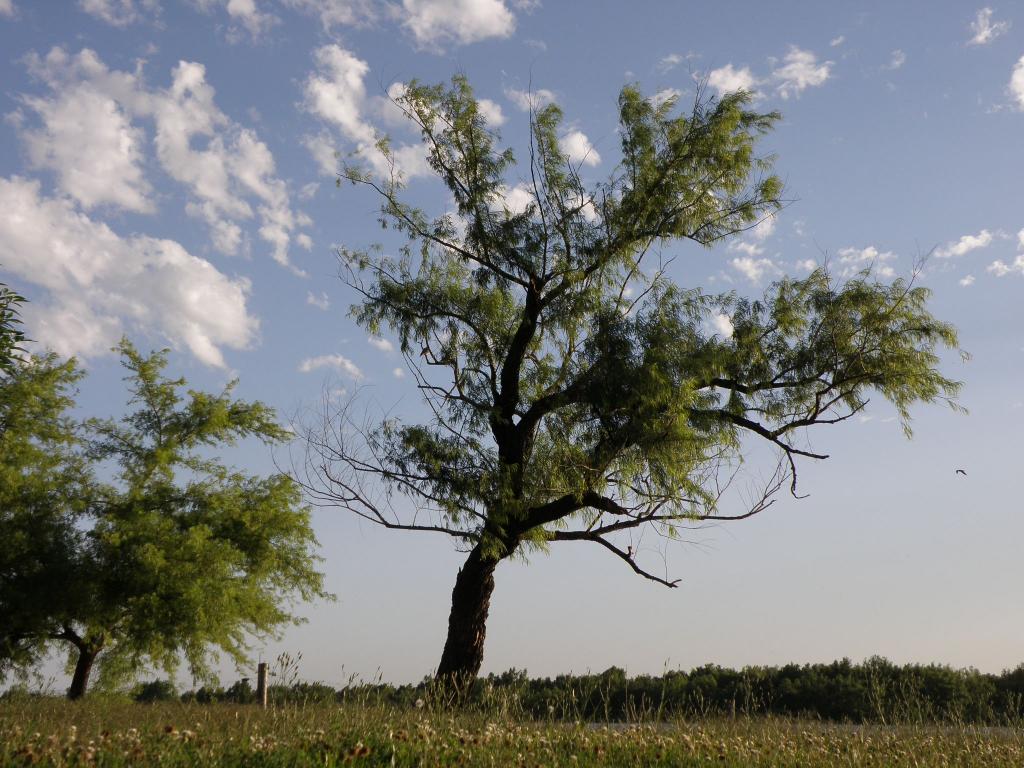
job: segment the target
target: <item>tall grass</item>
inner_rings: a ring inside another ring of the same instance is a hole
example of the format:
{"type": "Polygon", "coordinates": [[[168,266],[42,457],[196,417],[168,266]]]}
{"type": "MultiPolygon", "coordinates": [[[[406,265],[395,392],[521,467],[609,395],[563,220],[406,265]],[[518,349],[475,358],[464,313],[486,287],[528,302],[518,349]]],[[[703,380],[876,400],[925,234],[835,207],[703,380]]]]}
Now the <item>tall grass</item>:
{"type": "Polygon", "coordinates": [[[0,765],[99,766],[155,765],[168,766],[471,766],[834,766],[1024,766],[1024,731],[1007,728],[983,728],[967,725],[844,725],[811,720],[770,717],[653,720],[645,724],[597,724],[522,717],[514,699],[501,692],[495,700],[452,711],[442,700],[424,699],[421,706],[398,707],[377,699],[339,704],[287,704],[263,710],[251,705],[167,702],[147,705],[103,696],[77,704],[43,696],[0,701],[0,765]]]}
{"type": "MultiPolygon", "coordinates": [[[[242,684],[144,705],[124,695],[96,695],[73,704],[55,696],[13,692],[0,699],[0,765],[105,766],[324,766],[357,764],[369,766],[710,766],[1024,766],[1021,669],[997,677],[933,666],[898,667],[883,661],[731,670],[714,667],[630,678],[616,668],[597,674],[533,680],[516,670],[478,680],[467,697],[427,680],[416,686],[393,686],[351,677],[339,688],[299,680],[300,656],[282,655],[274,666],[268,710],[253,705],[251,687],[242,684]]],[[[139,687],[152,699],[173,695],[169,682],[139,687]]]]}

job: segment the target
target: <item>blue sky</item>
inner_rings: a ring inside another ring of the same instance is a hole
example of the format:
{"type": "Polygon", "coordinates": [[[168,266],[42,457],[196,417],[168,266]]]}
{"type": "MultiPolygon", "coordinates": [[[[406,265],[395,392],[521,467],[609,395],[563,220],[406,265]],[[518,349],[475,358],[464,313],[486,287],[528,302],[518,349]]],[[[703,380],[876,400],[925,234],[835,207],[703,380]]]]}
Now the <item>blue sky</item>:
{"type": "MultiPolygon", "coordinates": [[[[420,146],[386,98],[410,78],[437,83],[464,72],[505,141],[523,156],[530,101],[556,100],[566,112],[563,146],[592,181],[608,177],[617,162],[616,97],[623,84],[636,83],[655,99],[675,92],[684,106],[703,81],[712,93],[747,87],[761,109],[782,111],[783,119],[761,147],[775,155],[790,203],[773,221],[712,250],[676,244],[675,278],[682,284],[755,294],[777,276],[803,274],[825,259],[839,275],[873,263],[881,276],[909,275],[917,258],[931,254],[920,279],[934,291],[933,312],[958,326],[970,363],[950,355],[943,370],[965,382],[966,417],[936,406],[917,409],[910,443],[886,408],[869,408],[861,419],[812,435],[831,460],[801,468],[806,500],[785,499],[751,522],[693,532],[690,544],[637,543],[682,583],[673,591],[637,579],[606,553],[574,544],[498,570],[484,671],[520,667],[538,675],[619,665],[637,673],[712,662],[737,665],[885,655],[898,661],[934,661],[997,670],[1023,662],[1024,624],[1020,454],[1024,371],[1024,211],[1019,188],[1024,146],[1024,18],[1016,7],[924,2],[800,3],[566,2],[520,0],[0,0],[0,278],[29,297],[26,320],[31,337],[86,364],[82,409],[101,415],[121,408],[120,370],[108,350],[125,333],[141,348],[172,347],[172,366],[199,387],[216,388],[237,375],[240,393],[294,414],[334,389],[361,386],[378,404],[414,418],[423,414],[392,337],[370,338],[346,315],[354,297],[337,278],[335,246],[398,245],[376,222],[377,201],[364,190],[335,186],[336,151],[375,168],[374,139],[391,135],[415,202],[438,213],[448,200],[427,171],[420,146]]],[[[303,651],[303,674],[337,683],[344,672],[415,681],[439,660],[452,582],[461,559],[448,542],[373,529],[335,511],[321,510],[315,520],[335,604],[304,608],[310,620],[262,652],[303,651]]],[[[262,447],[244,446],[231,459],[260,472],[274,468],[262,447]]],[[[511,202],[521,177],[507,179],[511,202]]]]}

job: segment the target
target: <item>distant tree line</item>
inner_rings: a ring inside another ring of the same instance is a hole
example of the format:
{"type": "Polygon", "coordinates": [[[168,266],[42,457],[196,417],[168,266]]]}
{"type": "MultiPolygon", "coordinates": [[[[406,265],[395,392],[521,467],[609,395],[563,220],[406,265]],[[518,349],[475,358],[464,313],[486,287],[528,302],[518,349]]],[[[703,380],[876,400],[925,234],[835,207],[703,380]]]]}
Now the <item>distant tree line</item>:
{"type": "Polygon", "coordinates": [[[1018,722],[1024,714],[1024,666],[996,675],[938,665],[896,665],[883,658],[874,657],[858,665],[847,659],[826,664],[789,664],[777,667],[746,667],[740,670],[711,665],[659,675],[628,677],[623,669],[613,667],[599,674],[535,679],[514,671],[488,678],[483,685],[518,689],[521,706],[537,717],[577,713],[586,721],[624,721],[661,716],[705,716],[764,715],[809,717],[841,722],[965,722],[983,724],[1018,722]]]}
{"type": "MultiPolygon", "coordinates": [[[[806,717],[837,722],[864,723],[949,723],[987,725],[1010,725],[1024,723],[1024,665],[996,674],[935,664],[897,665],[878,656],[857,664],[848,659],[827,663],[732,669],[710,664],[690,670],[630,677],[618,666],[596,674],[558,676],[554,678],[530,678],[525,671],[515,669],[477,679],[464,706],[486,710],[502,710],[524,717],[587,722],[629,722],[681,717],[761,716],[806,717]]],[[[277,705],[307,705],[345,703],[415,707],[445,706],[446,690],[429,677],[419,684],[395,686],[381,683],[351,683],[338,690],[324,683],[295,681],[269,686],[270,702],[277,705]]],[[[174,700],[204,703],[249,703],[256,699],[249,681],[244,679],[227,688],[206,687],[180,694],[165,680],[138,685],[133,694],[138,701],[174,700]]]]}

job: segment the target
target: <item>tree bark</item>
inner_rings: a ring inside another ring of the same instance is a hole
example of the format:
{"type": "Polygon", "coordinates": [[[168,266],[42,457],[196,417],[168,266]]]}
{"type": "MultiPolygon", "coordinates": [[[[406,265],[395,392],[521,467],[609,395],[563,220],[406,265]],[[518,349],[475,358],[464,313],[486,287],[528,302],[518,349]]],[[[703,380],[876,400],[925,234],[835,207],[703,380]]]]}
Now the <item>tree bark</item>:
{"type": "Polygon", "coordinates": [[[89,677],[95,660],[101,649],[85,646],[78,646],[79,654],[70,688],[67,695],[69,700],[77,700],[82,698],[86,693],[89,677]]]}
{"type": "Polygon", "coordinates": [[[472,551],[458,574],[452,594],[452,603],[447,637],[436,677],[439,681],[454,685],[460,689],[465,689],[476,677],[482,664],[487,620],[494,583],[494,572],[499,560],[483,554],[479,544],[472,551]]]}

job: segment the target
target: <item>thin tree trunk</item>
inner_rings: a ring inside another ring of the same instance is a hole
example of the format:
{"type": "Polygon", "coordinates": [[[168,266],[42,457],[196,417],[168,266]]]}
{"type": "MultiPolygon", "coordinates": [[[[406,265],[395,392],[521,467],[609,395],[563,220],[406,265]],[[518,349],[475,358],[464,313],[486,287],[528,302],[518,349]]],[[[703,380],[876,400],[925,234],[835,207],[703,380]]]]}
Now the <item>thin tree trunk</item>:
{"type": "Polygon", "coordinates": [[[86,692],[91,671],[95,660],[100,651],[89,646],[78,646],[79,654],[70,688],[67,695],[69,700],[77,700],[82,698],[86,692]]]}
{"type": "Polygon", "coordinates": [[[472,551],[458,574],[452,594],[452,603],[447,638],[437,672],[437,679],[463,690],[476,678],[482,664],[487,620],[494,584],[494,572],[499,560],[484,556],[478,544],[472,551]]]}

